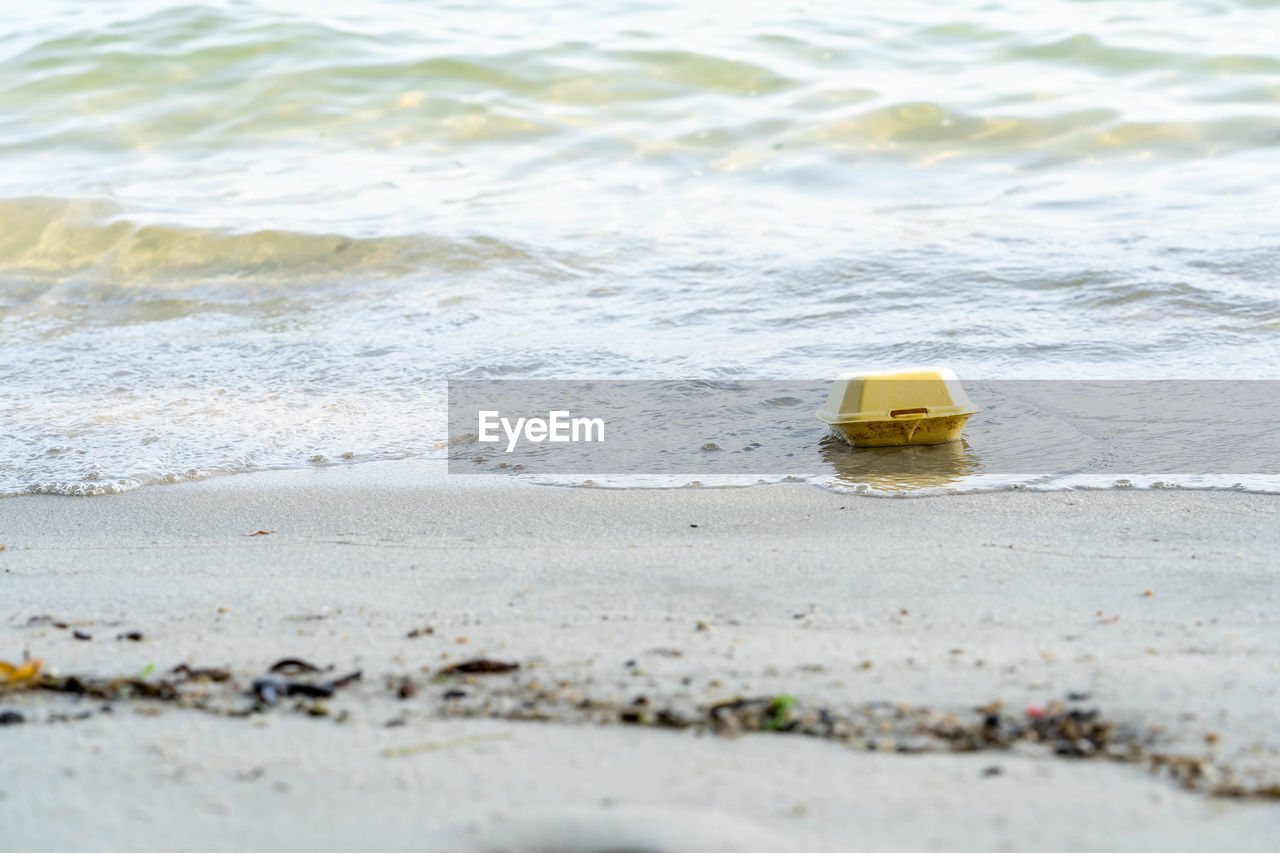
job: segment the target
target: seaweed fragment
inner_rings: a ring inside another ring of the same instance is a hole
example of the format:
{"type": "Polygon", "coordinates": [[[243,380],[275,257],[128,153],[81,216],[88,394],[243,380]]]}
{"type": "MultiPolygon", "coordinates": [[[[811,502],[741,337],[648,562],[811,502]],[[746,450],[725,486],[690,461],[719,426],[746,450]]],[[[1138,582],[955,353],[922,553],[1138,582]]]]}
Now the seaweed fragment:
{"type": "Polygon", "coordinates": [[[171,674],[184,676],[184,680],[221,682],[231,679],[231,673],[226,669],[210,667],[202,668],[194,668],[185,663],[176,666],[171,670],[171,674]]]}
{"type": "Polygon", "coordinates": [[[59,676],[43,675],[33,685],[34,689],[84,696],[100,701],[117,701],[129,699],[151,699],[163,701],[176,701],[181,694],[176,685],[168,681],[154,682],[135,677],[99,678],[84,676],[59,676]]]}
{"type": "Polygon", "coordinates": [[[329,682],[336,688],[344,687],[354,682],[362,679],[364,673],[360,670],[356,670],[329,682]]]}
{"type": "Polygon", "coordinates": [[[30,617],[26,624],[27,628],[42,626],[49,626],[63,631],[69,627],[68,623],[62,620],[58,620],[48,614],[38,614],[30,617]]]}
{"type": "Polygon", "coordinates": [[[509,672],[520,669],[520,664],[483,658],[477,658],[445,667],[440,671],[440,675],[467,674],[497,674],[509,672]]]}
{"type": "Polygon", "coordinates": [[[270,667],[268,671],[274,673],[284,672],[301,673],[318,673],[322,671],[321,668],[302,659],[289,657],[291,658],[283,658],[277,661],[270,667]]]}

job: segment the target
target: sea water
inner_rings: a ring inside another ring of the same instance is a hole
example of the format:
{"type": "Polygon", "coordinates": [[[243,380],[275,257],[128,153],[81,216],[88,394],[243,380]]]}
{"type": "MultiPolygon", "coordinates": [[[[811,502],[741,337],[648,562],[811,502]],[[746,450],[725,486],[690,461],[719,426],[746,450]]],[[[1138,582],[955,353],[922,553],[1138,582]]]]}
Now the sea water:
{"type": "MultiPolygon", "coordinates": [[[[98,3],[5,3],[0,25],[0,493],[98,494],[231,472],[412,457],[443,458],[447,437],[445,378],[611,378],[725,381],[827,377],[853,367],[942,363],[969,379],[1275,379],[1280,346],[1280,3],[1257,0],[1055,0],[936,3],[744,2],[347,3],[293,0],[98,3]]],[[[948,484],[950,489],[1080,485],[1068,475],[1019,479],[976,466],[948,484]]],[[[861,489],[820,465],[813,482],[861,489]]],[[[982,449],[981,420],[973,420],[965,446],[982,449]]]]}

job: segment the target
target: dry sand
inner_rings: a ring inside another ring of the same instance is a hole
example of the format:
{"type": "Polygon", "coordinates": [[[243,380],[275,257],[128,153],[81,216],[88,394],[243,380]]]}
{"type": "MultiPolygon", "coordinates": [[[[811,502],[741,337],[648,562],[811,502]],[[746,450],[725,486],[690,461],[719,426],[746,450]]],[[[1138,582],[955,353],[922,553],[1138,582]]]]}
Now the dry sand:
{"type": "MultiPolygon", "coordinates": [[[[293,698],[263,712],[231,718],[155,701],[97,702],[33,690],[0,695],[0,709],[21,712],[27,722],[1,727],[0,817],[5,851],[291,849],[677,851],[726,850],[1216,849],[1264,847],[1280,827],[1280,804],[1194,794],[1140,765],[1056,757],[1051,747],[1022,743],[1007,751],[898,755],[772,732],[725,737],[700,730],[442,717],[442,691],[459,688],[477,710],[511,708],[505,687],[537,680],[607,703],[704,703],[736,696],[793,695],[808,707],[853,708],[878,700],[960,714],[999,699],[1010,720],[1072,694],[1121,726],[1156,735],[1159,749],[1239,771],[1252,785],[1280,782],[1280,616],[1280,497],[1220,492],[1026,492],[916,499],[845,497],[797,485],[715,490],[615,491],[542,488],[482,477],[449,477],[434,463],[400,463],[234,477],[92,499],[37,496],[0,500],[0,658],[40,657],[55,673],[163,677],[178,663],[230,669],[234,681],[208,686],[216,709],[249,709],[246,689],[275,661],[288,655],[364,675],[324,703],[328,716],[310,717],[293,698]],[[478,656],[522,663],[519,673],[435,682],[439,668],[478,656]],[[417,695],[397,698],[406,677],[417,695]],[[141,642],[115,639],[137,629],[141,642]]],[[[549,716],[577,720],[573,708],[551,708],[549,716]]]]}

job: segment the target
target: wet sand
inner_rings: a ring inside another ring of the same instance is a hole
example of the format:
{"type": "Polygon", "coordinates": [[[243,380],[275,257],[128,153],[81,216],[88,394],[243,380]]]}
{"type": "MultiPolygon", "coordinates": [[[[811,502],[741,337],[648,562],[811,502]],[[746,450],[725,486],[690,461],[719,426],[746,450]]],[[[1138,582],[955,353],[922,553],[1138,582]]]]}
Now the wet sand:
{"type": "Polygon", "coordinates": [[[42,658],[50,678],[132,676],[176,684],[185,701],[88,697],[35,689],[0,696],[25,721],[0,728],[6,767],[0,809],[13,849],[169,849],[381,847],[392,850],[1017,849],[1212,849],[1260,844],[1280,819],[1274,800],[1208,795],[1226,778],[1255,793],[1280,780],[1278,497],[1225,492],[1022,492],[920,499],[858,498],[791,484],[748,489],[621,492],[540,488],[483,477],[448,477],[430,462],[248,475],[86,500],[38,496],[0,500],[0,659],[42,658]],[[1142,761],[1084,760],[1057,754],[1061,744],[1019,736],[960,754],[934,733],[943,718],[969,732],[997,703],[1004,730],[1024,730],[1036,715],[1091,711],[1141,743],[1142,761]],[[705,712],[718,701],[783,697],[850,721],[888,715],[854,737],[800,737],[782,730],[728,736],[705,712]],[[252,684],[286,656],[316,663],[323,671],[296,678],[317,685],[357,670],[362,676],[324,698],[288,696],[268,708],[252,684]],[[440,676],[442,668],[478,658],[521,664],[511,673],[440,676]],[[1149,772],[1152,754],[1197,761],[1193,784],[1166,770],[1149,772]],[[170,672],[178,664],[227,670],[228,681],[198,682],[170,672]],[[647,725],[671,707],[687,729],[647,725]]]}

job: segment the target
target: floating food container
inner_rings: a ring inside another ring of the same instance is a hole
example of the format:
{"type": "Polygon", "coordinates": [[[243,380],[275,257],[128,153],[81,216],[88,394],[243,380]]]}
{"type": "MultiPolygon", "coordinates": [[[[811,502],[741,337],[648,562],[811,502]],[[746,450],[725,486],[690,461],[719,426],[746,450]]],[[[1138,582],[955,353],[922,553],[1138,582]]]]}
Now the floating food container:
{"type": "Polygon", "coordinates": [[[967,418],[980,411],[968,397],[952,370],[945,368],[919,368],[914,370],[874,373],[843,373],[835,380],[825,406],[815,414],[846,441],[857,447],[877,447],[942,444],[959,438],[967,418]]]}

